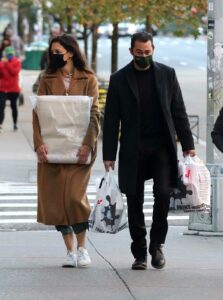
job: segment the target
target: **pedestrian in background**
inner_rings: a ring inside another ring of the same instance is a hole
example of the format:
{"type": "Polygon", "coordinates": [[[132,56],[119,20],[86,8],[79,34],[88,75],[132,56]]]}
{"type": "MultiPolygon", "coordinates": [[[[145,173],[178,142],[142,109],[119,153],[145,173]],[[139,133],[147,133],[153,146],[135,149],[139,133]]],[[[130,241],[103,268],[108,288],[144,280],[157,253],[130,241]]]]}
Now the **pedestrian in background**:
{"type": "Polygon", "coordinates": [[[15,48],[9,46],[4,49],[3,56],[0,62],[0,131],[2,131],[2,127],[4,119],[4,114],[6,102],[8,100],[10,101],[12,113],[13,123],[13,129],[16,130],[18,129],[17,124],[18,112],[17,105],[17,101],[20,93],[19,80],[19,75],[21,68],[21,63],[19,59],[15,55],[15,48]]]}
{"type": "Polygon", "coordinates": [[[144,181],[153,178],[153,192],[154,196],[153,219],[150,232],[149,252],[152,256],[151,263],[154,268],[161,269],[165,264],[165,259],[162,248],[166,238],[168,227],[167,216],[168,216],[171,188],[177,183],[178,169],[176,134],[181,144],[184,156],[188,155],[195,156],[193,139],[180,88],[174,69],[168,66],[153,61],[154,46],[152,35],[146,32],[138,32],[132,36],[130,52],[134,60],[117,72],[111,75],[106,103],[103,132],[103,157],[105,168],[107,172],[111,166],[114,170],[120,130],[119,169],[119,184],[121,191],[127,195],[129,229],[132,240],[131,250],[135,259],[131,269],[143,270],[147,268],[147,246],[145,221],[143,212],[144,194],[144,181]]]}
{"type": "Polygon", "coordinates": [[[3,35],[3,37],[0,48],[0,58],[1,60],[3,56],[3,52],[6,47],[11,46],[11,42],[10,38],[6,37],[3,35]]]}
{"type": "Polygon", "coordinates": [[[47,70],[41,77],[38,95],[87,95],[93,97],[93,102],[90,114],[90,121],[86,135],[80,148],[78,154],[79,160],[77,164],[47,163],[47,148],[42,141],[41,131],[37,114],[33,111],[34,146],[39,160],[38,167],[38,210],[37,221],[49,225],[55,225],[57,230],[61,232],[67,249],[67,258],[62,267],[85,267],[90,265],[91,261],[85,245],[86,239],[86,231],[88,228],[88,220],[90,212],[90,206],[86,195],[86,191],[90,176],[91,168],[96,157],[97,139],[99,132],[98,91],[98,86],[96,78],[93,72],[89,70],[77,42],[72,36],[64,34],[60,36],[53,38],[49,46],[49,64],[47,70]],[[89,165],[85,164],[91,151],[92,155],[92,160],[89,165]],[[74,233],[77,240],[77,254],[74,246],[74,233]]]}
{"type": "Polygon", "coordinates": [[[222,152],[223,152],[223,109],[222,107],[217,118],[215,122],[213,130],[211,134],[213,143],[214,143],[217,148],[222,152]]]}
{"type": "Polygon", "coordinates": [[[10,45],[15,49],[15,56],[19,58],[21,58],[23,54],[24,48],[23,42],[21,38],[14,32],[11,24],[8,24],[4,31],[3,36],[3,40],[10,41],[10,45]]]}

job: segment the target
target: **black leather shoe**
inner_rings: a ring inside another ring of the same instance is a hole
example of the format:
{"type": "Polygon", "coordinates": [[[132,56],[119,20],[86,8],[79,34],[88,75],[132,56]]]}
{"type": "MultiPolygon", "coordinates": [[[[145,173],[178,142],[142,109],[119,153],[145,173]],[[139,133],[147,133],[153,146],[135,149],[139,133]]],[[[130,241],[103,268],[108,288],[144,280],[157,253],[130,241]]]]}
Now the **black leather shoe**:
{"type": "Polygon", "coordinates": [[[149,253],[150,253],[152,257],[151,262],[151,264],[154,268],[159,269],[160,269],[164,268],[166,262],[165,259],[164,255],[162,251],[162,245],[160,244],[153,244],[155,245],[151,245],[149,249],[149,253]]]}
{"type": "Polygon", "coordinates": [[[147,257],[142,257],[140,258],[136,258],[133,264],[132,265],[132,269],[135,270],[146,270],[147,268],[147,257]]]}

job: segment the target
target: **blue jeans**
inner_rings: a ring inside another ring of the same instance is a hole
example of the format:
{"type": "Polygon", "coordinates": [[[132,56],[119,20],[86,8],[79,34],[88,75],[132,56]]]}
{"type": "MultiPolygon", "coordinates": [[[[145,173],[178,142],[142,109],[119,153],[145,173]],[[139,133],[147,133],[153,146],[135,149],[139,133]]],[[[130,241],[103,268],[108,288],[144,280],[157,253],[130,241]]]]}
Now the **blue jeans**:
{"type": "Polygon", "coordinates": [[[89,229],[89,226],[88,222],[85,222],[81,223],[77,223],[73,225],[69,226],[70,225],[57,225],[55,226],[58,232],[59,231],[63,234],[61,235],[66,235],[71,233],[74,232],[76,234],[78,234],[88,229],[89,229]]]}

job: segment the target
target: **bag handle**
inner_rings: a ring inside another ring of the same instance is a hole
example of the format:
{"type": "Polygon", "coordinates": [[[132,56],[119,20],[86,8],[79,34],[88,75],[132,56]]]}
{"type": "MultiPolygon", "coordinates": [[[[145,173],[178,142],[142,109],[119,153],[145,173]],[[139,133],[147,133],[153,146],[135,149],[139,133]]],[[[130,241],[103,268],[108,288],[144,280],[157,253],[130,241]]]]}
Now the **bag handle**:
{"type": "Polygon", "coordinates": [[[114,170],[111,168],[109,168],[109,179],[112,184],[113,182],[113,185],[118,186],[116,182],[114,170]]]}
{"type": "Polygon", "coordinates": [[[101,189],[103,184],[106,183],[104,184],[108,184],[112,183],[116,185],[117,186],[116,180],[115,179],[114,170],[110,167],[108,171],[106,171],[104,176],[103,177],[100,181],[99,187],[97,188],[101,189]]]}
{"type": "Polygon", "coordinates": [[[103,182],[105,179],[104,177],[103,177],[100,182],[99,187],[99,189],[101,189],[103,182]]]}
{"type": "Polygon", "coordinates": [[[184,159],[184,164],[195,164],[197,159],[199,158],[197,156],[193,156],[193,157],[189,155],[187,155],[184,159]]]}

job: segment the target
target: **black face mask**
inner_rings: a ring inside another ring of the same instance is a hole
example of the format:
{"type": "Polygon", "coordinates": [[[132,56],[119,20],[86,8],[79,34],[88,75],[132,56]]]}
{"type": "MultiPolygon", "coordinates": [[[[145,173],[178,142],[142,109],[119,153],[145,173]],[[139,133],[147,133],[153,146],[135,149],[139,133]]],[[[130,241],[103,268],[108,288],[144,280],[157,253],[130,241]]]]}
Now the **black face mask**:
{"type": "Polygon", "coordinates": [[[134,56],[134,60],[135,62],[138,66],[139,67],[143,69],[148,67],[151,64],[152,60],[152,55],[150,55],[145,57],[141,56],[134,56]]]}
{"type": "Polygon", "coordinates": [[[57,68],[61,68],[65,66],[67,62],[68,61],[64,61],[64,54],[51,54],[50,56],[50,60],[53,67],[57,69],[57,68]]]}

